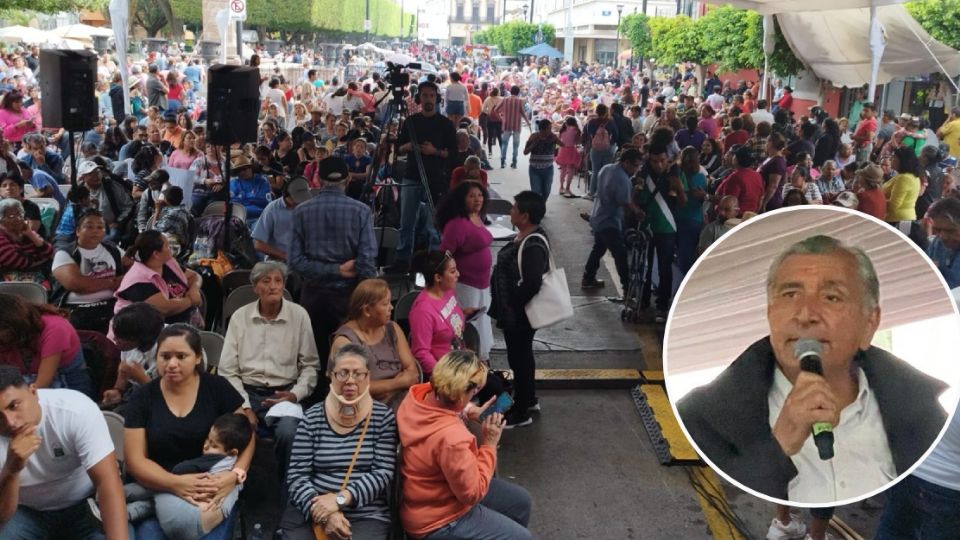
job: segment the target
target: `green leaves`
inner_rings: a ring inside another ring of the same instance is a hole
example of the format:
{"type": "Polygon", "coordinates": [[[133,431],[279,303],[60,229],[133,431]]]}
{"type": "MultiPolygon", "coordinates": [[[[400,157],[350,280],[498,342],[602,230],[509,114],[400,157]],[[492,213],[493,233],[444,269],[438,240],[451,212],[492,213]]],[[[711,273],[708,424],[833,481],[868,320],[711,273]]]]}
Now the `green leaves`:
{"type": "MultiPolygon", "coordinates": [[[[763,68],[764,61],[762,16],[755,12],[725,6],[710,9],[705,15],[694,21],[685,16],[667,17],[651,17],[641,14],[627,15],[621,22],[621,33],[629,40],[635,56],[652,57],[661,67],[689,61],[701,64],[716,64],[721,72],[763,68]]],[[[781,75],[794,74],[803,68],[803,64],[794,56],[777,25],[776,30],[776,50],[770,59],[771,69],[781,75]]]]}
{"type": "MultiPolygon", "coordinates": [[[[496,45],[503,55],[513,56],[521,49],[534,45],[534,39],[540,25],[532,24],[522,21],[512,21],[504,24],[492,26],[486,30],[472,34],[472,42],[480,44],[496,45]]],[[[542,24],[544,43],[552,43],[555,38],[555,28],[548,24],[542,24]]]]}
{"type": "Polygon", "coordinates": [[[627,39],[631,46],[634,56],[641,57],[649,57],[652,49],[652,42],[649,24],[650,18],[644,14],[630,14],[622,18],[620,28],[621,34],[627,39]]]}
{"type": "Polygon", "coordinates": [[[3,0],[2,5],[2,9],[17,10],[29,10],[47,13],[55,13],[63,11],[98,10],[105,8],[110,0],[3,0]]]}
{"type": "Polygon", "coordinates": [[[955,49],[960,49],[960,0],[918,0],[905,4],[907,10],[933,38],[955,49]]]}
{"type": "MultiPolygon", "coordinates": [[[[245,26],[263,28],[269,31],[307,32],[317,30],[344,32],[363,33],[366,13],[366,0],[284,0],[280,3],[269,0],[247,0],[248,17],[245,26]]],[[[414,15],[409,8],[404,11],[402,24],[400,6],[392,0],[370,0],[370,18],[372,22],[371,35],[380,36],[401,36],[401,27],[406,36],[414,22],[414,15]]],[[[170,0],[175,14],[188,24],[202,24],[202,15],[201,4],[198,0],[170,0]]]]}

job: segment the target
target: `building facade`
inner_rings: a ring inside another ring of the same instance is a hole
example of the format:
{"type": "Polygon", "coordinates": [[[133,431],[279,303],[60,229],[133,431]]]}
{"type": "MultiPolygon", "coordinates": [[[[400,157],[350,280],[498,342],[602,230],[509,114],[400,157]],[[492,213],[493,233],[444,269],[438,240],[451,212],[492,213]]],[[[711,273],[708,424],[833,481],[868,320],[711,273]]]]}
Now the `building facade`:
{"type": "Polygon", "coordinates": [[[687,0],[623,0],[619,1],[603,0],[534,0],[533,13],[534,22],[542,22],[552,24],[556,30],[556,40],[554,46],[559,50],[564,50],[567,28],[568,15],[571,23],[573,39],[572,60],[575,64],[581,62],[613,65],[616,61],[617,51],[628,51],[630,47],[628,41],[621,35],[618,47],[617,38],[618,18],[631,14],[645,12],[650,16],[675,16],[678,12],[694,17],[698,11],[700,3],[687,0]]]}

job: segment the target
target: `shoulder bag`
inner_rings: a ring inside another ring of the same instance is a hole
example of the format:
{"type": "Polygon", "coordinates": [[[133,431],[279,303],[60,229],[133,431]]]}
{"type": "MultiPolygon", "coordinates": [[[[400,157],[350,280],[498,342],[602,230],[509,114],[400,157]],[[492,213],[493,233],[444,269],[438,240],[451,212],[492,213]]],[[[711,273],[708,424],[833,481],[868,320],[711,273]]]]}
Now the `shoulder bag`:
{"type": "MultiPolygon", "coordinates": [[[[344,479],[340,487],[339,491],[343,491],[346,487],[355,464],[371,419],[373,410],[371,410],[368,414],[365,420],[362,431],[359,438],[344,479]]],[[[324,529],[325,524],[313,523],[313,530],[316,540],[328,540],[329,538],[324,529]]]]}
{"type": "Polygon", "coordinates": [[[542,284],[539,292],[528,302],[524,308],[532,328],[537,329],[543,328],[573,317],[573,307],[564,269],[556,267],[547,238],[540,234],[531,234],[522,240],[518,253],[518,267],[522,276],[522,256],[524,245],[530,237],[540,237],[547,246],[549,263],[547,272],[543,274],[542,284]]]}

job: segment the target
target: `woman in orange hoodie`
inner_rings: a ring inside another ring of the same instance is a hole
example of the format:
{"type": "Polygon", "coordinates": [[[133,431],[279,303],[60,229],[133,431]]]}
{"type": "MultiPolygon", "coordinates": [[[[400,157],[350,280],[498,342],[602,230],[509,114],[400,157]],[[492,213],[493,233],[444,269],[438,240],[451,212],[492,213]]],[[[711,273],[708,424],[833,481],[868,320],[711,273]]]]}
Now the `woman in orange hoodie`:
{"type": "Polygon", "coordinates": [[[478,421],[482,412],[493,403],[493,398],[481,407],[471,402],[487,379],[487,368],[472,351],[452,351],[443,357],[433,369],[430,382],[413,386],[397,412],[398,429],[403,449],[401,469],[404,478],[401,520],[406,533],[415,538],[443,539],[462,538],[508,538],[521,540],[533,538],[526,527],[530,517],[531,497],[523,488],[494,477],[497,447],[502,430],[503,416],[497,412],[487,416],[482,423],[480,446],[465,424],[465,420],[478,421]]]}

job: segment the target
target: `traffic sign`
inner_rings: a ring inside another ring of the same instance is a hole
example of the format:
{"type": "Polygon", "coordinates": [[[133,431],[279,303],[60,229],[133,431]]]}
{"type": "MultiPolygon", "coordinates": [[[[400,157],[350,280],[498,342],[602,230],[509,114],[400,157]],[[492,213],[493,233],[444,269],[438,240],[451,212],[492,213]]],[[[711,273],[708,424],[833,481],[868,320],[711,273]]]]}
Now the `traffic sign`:
{"type": "Polygon", "coordinates": [[[364,21],[364,31],[368,32],[372,30],[372,22],[369,18],[364,21]]]}
{"type": "Polygon", "coordinates": [[[247,17],[247,11],[246,0],[230,0],[229,5],[230,20],[240,20],[245,21],[247,17]]]}

